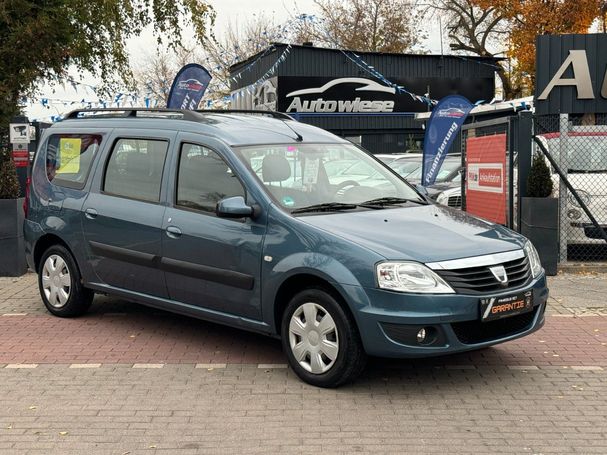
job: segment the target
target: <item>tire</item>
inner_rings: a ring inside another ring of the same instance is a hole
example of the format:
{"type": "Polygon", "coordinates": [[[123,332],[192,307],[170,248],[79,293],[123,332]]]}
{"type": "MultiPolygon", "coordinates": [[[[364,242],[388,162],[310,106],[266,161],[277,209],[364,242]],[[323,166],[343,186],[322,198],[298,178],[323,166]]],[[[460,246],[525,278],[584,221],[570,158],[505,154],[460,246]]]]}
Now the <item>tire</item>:
{"type": "Polygon", "coordinates": [[[92,291],[82,286],[80,272],[72,255],[63,245],[54,245],[46,250],[41,259],[38,277],[39,290],[43,301],[48,311],[58,317],[75,317],[86,313],[92,302],[94,295],[92,291]]]}
{"type": "Polygon", "coordinates": [[[363,371],[367,357],[361,342],[356,323],[347,311],[327,292],[318,288],[309,288],[297,294],[288,304],[283,314],[281,327],[283,349],[294,372],[305,382],[318,387],[333,388],[354,380],[363,371]],[[308,322],[313,319],[311,327],[308,322]]]}

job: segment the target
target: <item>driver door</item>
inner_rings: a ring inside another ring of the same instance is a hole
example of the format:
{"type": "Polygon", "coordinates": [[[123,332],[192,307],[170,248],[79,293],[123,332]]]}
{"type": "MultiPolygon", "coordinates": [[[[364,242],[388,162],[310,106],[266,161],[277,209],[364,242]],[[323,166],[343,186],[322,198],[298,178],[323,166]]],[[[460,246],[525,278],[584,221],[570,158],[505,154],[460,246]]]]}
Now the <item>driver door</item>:
{"type": "Polygon", "coordinates": [[[234,196],[243,196],[249,205],[253,204],[243,184],[219,151],[223,147],[213,141],[201,142],[200,136],[183,134],[172,168],[174,177],[173,192],[163,220],[162,231],[163,266],[170,298],[183,303],[254,319],[261,320],[260,289],[260,271],[263,240],[266,229],[264,220],[260,218],[225,219],[215,216],[215,206],[219,200],[234,196]]]}

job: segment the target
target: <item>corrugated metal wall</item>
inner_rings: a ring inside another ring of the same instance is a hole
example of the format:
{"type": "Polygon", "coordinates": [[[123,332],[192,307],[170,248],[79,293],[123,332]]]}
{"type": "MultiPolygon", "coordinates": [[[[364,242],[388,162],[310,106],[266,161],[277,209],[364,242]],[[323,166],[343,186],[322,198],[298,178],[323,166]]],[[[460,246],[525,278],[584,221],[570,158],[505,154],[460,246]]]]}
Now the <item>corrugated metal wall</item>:
{"type": "MultiPolygon", "coordinates": [[[[426,78],[441,77],[448,78],[490,78],[494,76],[495,59],[489,58],[425,55],[394,54],[376,53],[361,53],[356,53],[367,63],[373,66],[388,79],[397,77],[426,78]]],[[[339,77],[370,76],[363,69],[358,67],[339,50],[328,49],[303,46],[292,46],[289,57],[277,68],[276,76],[298,76],[339,77]]],[[[247,68],[247,65],[256,60],[255,55],[246,61],[233,66],[231,70],[232,75],[241,73],[241,77],[232,86],[233,90],[247,86],[257,81],[270,69],[286,48],[286,45],[276,45],[274,50],[260,59],[258,63],[247,68]]]]}

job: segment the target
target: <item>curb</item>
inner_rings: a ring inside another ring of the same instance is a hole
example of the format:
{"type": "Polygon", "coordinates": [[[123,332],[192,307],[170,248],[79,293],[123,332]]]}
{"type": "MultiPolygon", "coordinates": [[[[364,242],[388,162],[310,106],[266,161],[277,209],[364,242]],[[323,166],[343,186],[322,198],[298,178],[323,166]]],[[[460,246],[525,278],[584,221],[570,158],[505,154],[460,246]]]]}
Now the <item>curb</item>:
{"type": "Polygon", "coordinates": [[[585,273],[607,273],[607,263],[598,263],[586,262],[584,263],[568,262],[558,264],[557,269],[559,274],[562,273],[570,273],[574,274],[585,273]]]}

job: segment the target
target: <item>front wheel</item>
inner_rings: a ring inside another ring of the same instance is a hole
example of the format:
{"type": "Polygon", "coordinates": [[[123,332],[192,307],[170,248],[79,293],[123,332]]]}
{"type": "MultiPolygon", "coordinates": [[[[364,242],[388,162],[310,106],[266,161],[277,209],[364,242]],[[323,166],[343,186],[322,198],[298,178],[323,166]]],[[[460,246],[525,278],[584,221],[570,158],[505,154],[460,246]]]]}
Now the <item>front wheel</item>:
{"type": "Polygon", "coordinates": [[[38,276],[40,294],[48,311],[57,316],[64,317],[74,317],[84,314],[91,305],[94,295],[92,291],[82,286],[80,273],[73,257],[69,251],[61,245],[56,245],[49,248],[43,255],[38,276]]]}
{"type": "Polygon", "coordinates": [[[312,288],[298,293],[289,303],[282,317],[282,344],[291,367],[302,380],[310,384],[321,387],[336,387],[353,380],[363,371],[366,361],[366,357],[355,322],[346,310],[328,293],[321,289],[312,288]]]}

